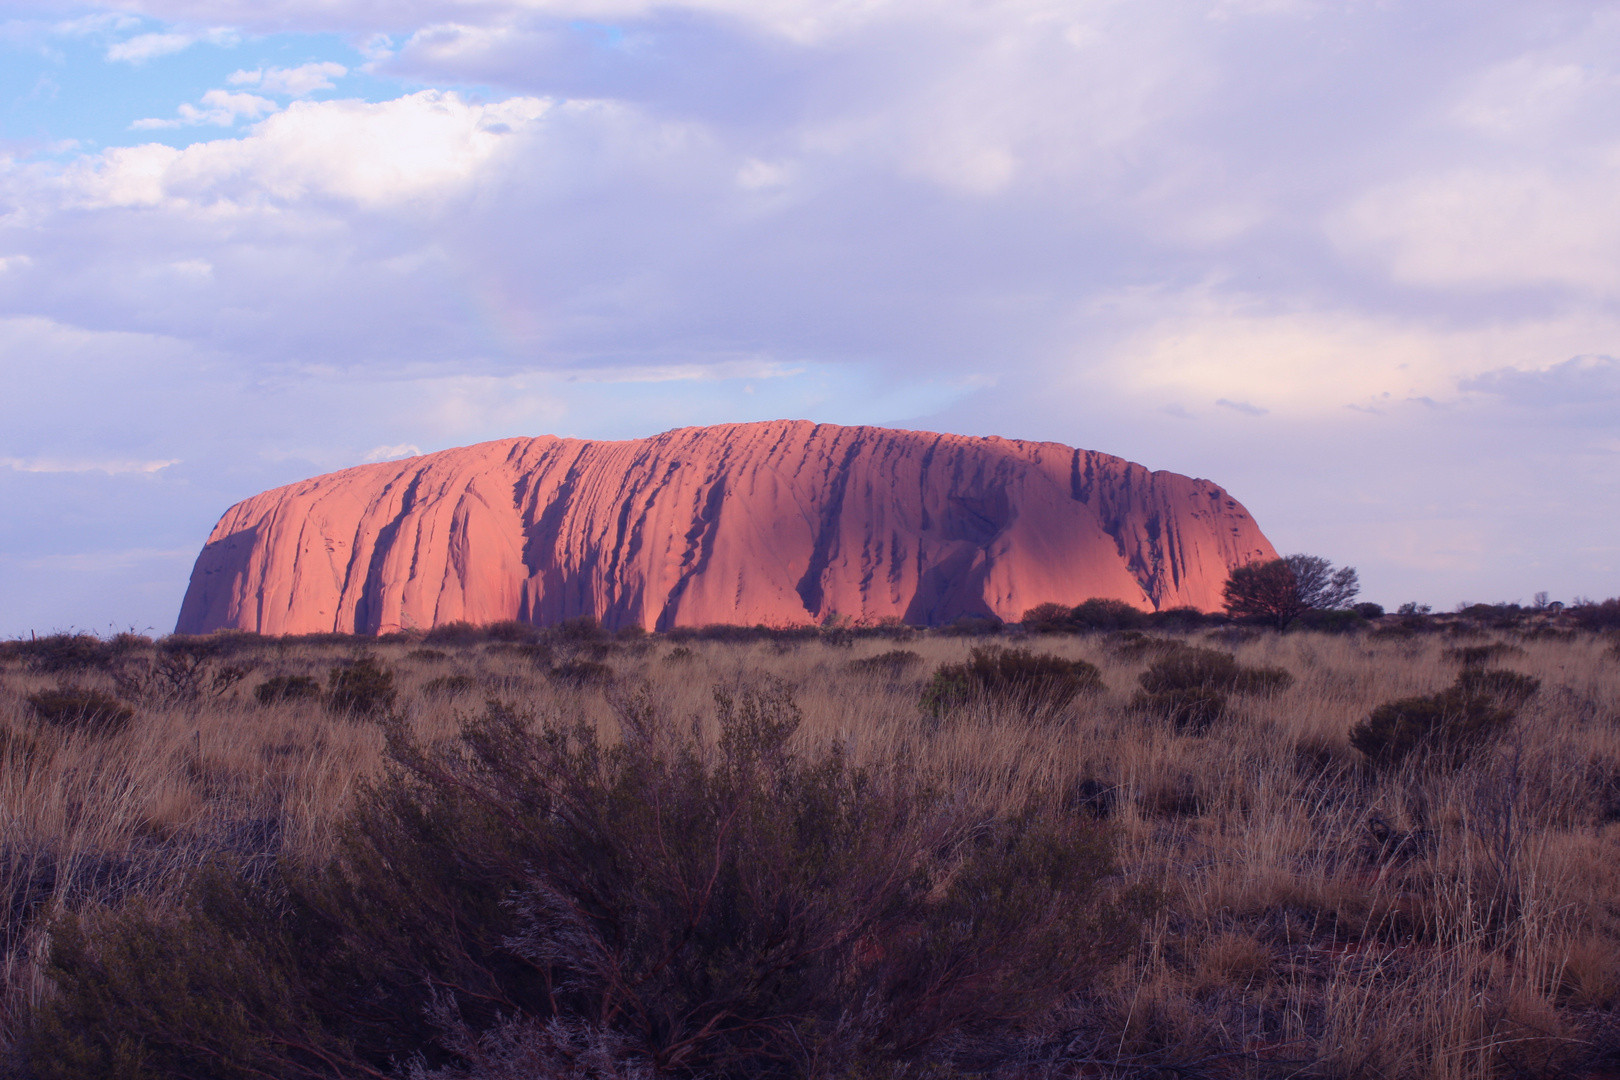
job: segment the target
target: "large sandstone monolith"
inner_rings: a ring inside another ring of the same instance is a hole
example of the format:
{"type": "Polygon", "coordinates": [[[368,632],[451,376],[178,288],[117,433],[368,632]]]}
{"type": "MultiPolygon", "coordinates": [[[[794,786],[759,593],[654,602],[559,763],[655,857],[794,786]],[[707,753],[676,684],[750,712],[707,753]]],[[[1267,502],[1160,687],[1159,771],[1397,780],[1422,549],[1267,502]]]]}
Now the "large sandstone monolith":
{"type": "Polygon", "coordinates": [[[514,438],[335,472],[257,495],[227,510],[196,562],[176,630],[185,634],[232,628],[269,634],[396,631],[464,620],[480,624],[513,618],[543,623],[592,614],[614,629],[636,623],[653,630],[718,623],[786,625],[820,622],[830,616],[929,624],[989,613],[1013,621],[1035,603],[1109,596],[1146,608],[1216,608],[1230,568],[1276,554],[1246,510],[1217,485],[1060,444],[781,421],[680,429],[647,439],[607,442],[550,437],[514,438]]]}

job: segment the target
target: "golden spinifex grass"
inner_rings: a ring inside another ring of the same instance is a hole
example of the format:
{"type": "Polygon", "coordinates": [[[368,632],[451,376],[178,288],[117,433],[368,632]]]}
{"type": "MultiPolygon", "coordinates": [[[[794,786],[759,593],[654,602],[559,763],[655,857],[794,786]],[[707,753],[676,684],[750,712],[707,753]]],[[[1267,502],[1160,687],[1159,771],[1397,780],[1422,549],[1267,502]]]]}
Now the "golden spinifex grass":
{"type": "Polygon", "coordinates": [[[1023,638],[1017,646],[1097,665],[1104,687],[1058,704],[979,697],[936,715],[919,706],[925,684],[939,665],[961,663],[982,640],[929,636],[848,645],[645,641],[610,646],[392,643],[260,644],[208,664],[251,669],[243,679],[195,678],[189,694],[149,695],[116,731],[42,721],[27,697],[65,685],[130,697],[131,681],[94,666],[42,673],[14,659],[0,673],[0,811],[4,811],[4,1026],[15,1033],[52,990],[44,965],[54,915],[172,904],[197,868],[225,852],[237,867],[275,858],[319,865],[359,786],[385,764],[385,723],[308,696],[255,695],[253,688],[275,677],[309,676],[328,688],[332,668],[363,650],[393,675],[397,714],[419,744],[442,743],[492,698],[538,715],[586,722],[610,744],[621,735],[596,663],[611,667],[612,687],[643,685],[672,716],[713,719],[715,691],[777,678],[790,686],[804,720],[793,739],[807,748],[840,743],[852,764],[902,768],[961,807],[1008,815],[1032,804],[1099,822],[1115,836],[1121,886],[1149,885],[1161,902],[1124,960],[1078,988],[1019,1067],[1074,1070],[1080,1061],[1176,1065],[1205,1074],[1424,1077],[1551,1074],[1620,1054],[1612,1012],[1620,1001],[1620,666],[1607,639],[1589,635],[1522,640],[1510,634],[1393,638],[1214,631],[1187,635],[1190,644],[1233,652],[1245,668],[1288,671],[1293,683],[1237,695],[1207,728],[1177,724],[1138,692],[1154,650],[1104,635],[1023,638]],[[1382,703],[1440,692],[1455,683],[1473,648],[1501,640],[1489,663],[1540,679],[1541,688],[1500,738],[1436,765],[1419,752],[1377,769],[1350,746],[1350,730],[1382,703]],[[921,662],[857,663],[899,649],[919,654],[921,662]]]}

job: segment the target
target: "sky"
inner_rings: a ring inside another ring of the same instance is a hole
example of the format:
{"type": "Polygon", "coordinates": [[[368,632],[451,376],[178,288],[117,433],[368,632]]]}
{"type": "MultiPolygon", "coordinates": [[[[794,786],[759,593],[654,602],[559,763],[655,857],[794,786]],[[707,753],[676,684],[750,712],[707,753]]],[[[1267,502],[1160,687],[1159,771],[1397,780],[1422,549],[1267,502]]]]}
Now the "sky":
{"type": "Polygon", "coordinates": [[[1250,509],[1275,546],[1358,567],[1365,597],[1389,606],[1608,597],[1620,585],[1620,8],[1612,3],[1385,0],[131,0],[91,4],[4,1],[0,24],[0,633],[172,629],[194,557],[226,507],[259,491],[343,467],[520,434],[629,439],[694,424],[787,418],[1059,441],[1221,483],[1250,509]]]}

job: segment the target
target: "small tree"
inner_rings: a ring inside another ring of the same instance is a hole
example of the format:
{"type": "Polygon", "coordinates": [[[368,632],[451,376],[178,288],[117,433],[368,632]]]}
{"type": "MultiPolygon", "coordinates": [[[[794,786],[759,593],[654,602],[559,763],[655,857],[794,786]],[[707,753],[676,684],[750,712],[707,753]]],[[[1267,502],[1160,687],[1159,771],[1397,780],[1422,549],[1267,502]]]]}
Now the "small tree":
{"type": "Polygon", "coordinates": [[[1328,560],[1315,556],[1295,554],[1267,562],[1253,563],[1234,569],[1223,589],[1226,611],[1234,617],[1251,617],[1272,621],[1282,630],[1306,611],[1343,609],[1360,590],[1354,567],[1333,568],[1328,560]]]}

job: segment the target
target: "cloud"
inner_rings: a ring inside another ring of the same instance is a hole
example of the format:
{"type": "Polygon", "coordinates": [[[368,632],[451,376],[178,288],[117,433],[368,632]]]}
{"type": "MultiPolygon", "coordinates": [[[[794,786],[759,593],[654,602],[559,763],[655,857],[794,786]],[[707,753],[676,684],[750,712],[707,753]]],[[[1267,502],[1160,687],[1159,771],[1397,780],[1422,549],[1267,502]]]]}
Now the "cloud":
{"type": "MultiPolygon", "coordinates": [[[[93,209],[168,204],[177,208],[229,205],[241,208],[300,202],[332,196],[368,203],[387,203],[475,182],[483,164],[500,150],[507,137],[538,122],[552,110],[552,102],[521,97],[487,105],[471,103],[450,92],[424,91],[377,105],[359,101],[297,102],[267,118],[247,138],[200,143],[181,149],[158,145],[118,148],[82,160],[62,174],[70,199],[93,209]]],[[[278,109],[274,102],[253,95],[211,91],[203,97],[204,110],[182,107],[180,123],[229,123],[278,109]]],[[[586,103],[569,105],[564,111],[577,114],[596,107],[586,103]]]]}
{"type": "Polygon", "coordinates": [[[149,475],[180,463],[180,458],[154,461],[111,460],[62,460],[47,458],[36,458],[26,459],[0,456],[0,466],[16,472],[29,473],[101,473],[111,476],[135,474],[149,475]]]}
{"type": "Polygon", "coordinates": [[[135,121],[130,126],[136,130],[149,130],[204,125],[232,127],[241,119],[255,120],[276,111],[279,107],[274,101],[254,95],[217,89],[206,92],[201,99],[201,108],[187,103],[178,107],[179,117],[172,119],[147,118],[135,121]]]}
{"type": "Polygon", "coordinates": [[[239,34],[228,26],[192,31],[173,31],[146,33],[109,45],[105,57],[110,61],[140,64],[155,58],[184,51],[198,42],[228,47],[239,43],[239,34]]]}
{"type": "Polygon", "coordinates": [[[335,85],[331,80],[347,76],[348,70],[344,65],[333,62],[313,62],[294,68],[273,68],[250,71],[240,70],[230,75],[227,80],[232,85],[251,85],[264,92],[285,96],[301,97],[318,90],[333,89],[335,85]]]}
{"type": "Polygon", "coordinates": [[[405,443],[403,444],[377,446],[367,453],[363,460],[369,463],[392,460],[407,457],[417,456],[421,454],[420,448],[413,444],[405,443]]]}
{"type": "Polygon", "coordinates": [[[1544,369],[1499,368],[1482,373],[1461,383],[1462,389],[1494,395],[1517,407],[1541,408],[1571,405],[1611,408],[1620,398],[1620,359],[1605,354],[1575,357],[1544,369]]]}
{"type": "Polygon", "coordinates": [[[1216,405],[1250,416],[1262,416],[1267,414],[1270,410],[1252,404],[1246,401],[1235,401],[1224,398],[1216,399],[1216,405]]]}

